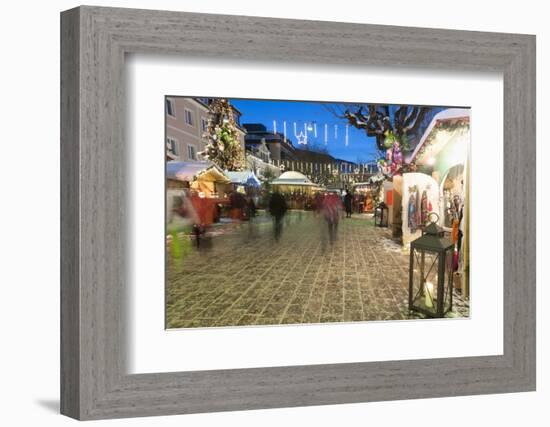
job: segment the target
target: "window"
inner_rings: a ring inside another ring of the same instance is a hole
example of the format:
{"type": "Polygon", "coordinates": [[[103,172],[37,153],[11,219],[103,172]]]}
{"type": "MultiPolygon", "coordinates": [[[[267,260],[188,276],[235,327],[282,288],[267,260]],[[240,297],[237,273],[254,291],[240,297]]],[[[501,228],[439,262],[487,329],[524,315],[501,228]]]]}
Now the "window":
{"type": "Polygon", "coordinates": [[[201,131],[203,132],[207,132],[208,128],[208,120],[203,117],[201,117],[201,131]]]}
{"type": "Polygon", "coordinates": [[[191,126],[194,126],[193,114],[191,110],[186,109],[185,112],[185,123],[191,126]]]}
{"type": "Polygon", "coordinates": [[[175,156],[177,155],[177,142],[174,138],[170,137],[167,137],[166,140],[166,147],[167,151],[175,156]]]}
{"type": "Polygon", "coordinates": [[[170,116],[175,117],[175,107],[174,102],[172,99],[166,98],[166,113],[170,116]]]}
{"type": "Polygon", "coordinates": [[[187,145],[188,155],[188,159],[191,160],[195,160],[197,159],[196,154],[196,150],[194,145],[187,145]]]}

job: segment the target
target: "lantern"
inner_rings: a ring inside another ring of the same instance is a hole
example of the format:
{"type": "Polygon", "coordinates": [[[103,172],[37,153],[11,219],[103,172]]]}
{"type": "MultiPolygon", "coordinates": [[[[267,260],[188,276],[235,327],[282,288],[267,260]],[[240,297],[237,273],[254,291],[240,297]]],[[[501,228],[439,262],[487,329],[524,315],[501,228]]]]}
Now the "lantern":
{"type": "Polygon", "coordinates": [[[411,242],[410,249],[409,282],[409,310],[414,310],[422,313],[430,317],[444,317],[445,313],[452,310],[452,283],[454,243],[443,236],[442,231],[434,221],[425,227],[423,235],[417,239],[411,242]]]}
{"type": "Polygon", "coordinates": [[[375,208],[374,215],[375,226],[382,227],[388,227],[388,214],[389,210],[387,206],[384,202],[382,202],[375,208]]]}

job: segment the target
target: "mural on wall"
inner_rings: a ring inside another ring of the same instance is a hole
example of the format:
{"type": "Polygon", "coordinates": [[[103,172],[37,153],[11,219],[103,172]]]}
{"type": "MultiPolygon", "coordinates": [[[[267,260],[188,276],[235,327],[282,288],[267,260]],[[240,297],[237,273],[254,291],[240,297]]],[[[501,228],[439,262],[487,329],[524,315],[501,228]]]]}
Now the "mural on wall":
{"type": "Polygon", "coordinates": [[[421,173],[412,172],[403,174],[403,182],[402,187],[403,191],[402,204],[402,220],[403,244],[407,245],[413,240],[421,236],[421,228],[426,222],[430,220],[430,213],[434,212],[439,215],[440,210],[439,189],[439,185],[431,176],[421,173]]]}

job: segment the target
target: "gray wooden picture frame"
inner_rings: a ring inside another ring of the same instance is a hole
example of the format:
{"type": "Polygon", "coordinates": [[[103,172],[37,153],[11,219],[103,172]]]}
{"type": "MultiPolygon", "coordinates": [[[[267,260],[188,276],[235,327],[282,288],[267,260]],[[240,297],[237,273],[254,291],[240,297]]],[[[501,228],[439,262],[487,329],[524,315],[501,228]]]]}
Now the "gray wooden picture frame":
{"type": "Polygon", "coordinates": [[[91,7],[84,6],[61,13],[61,413],[82,420],[374,401],[528,391],[535,390],[535,253],[535,36],[527,35],[477,32],[173,12],[91,7]],[[398,67],[423,67],[452,70],[484,70],[504,73],[504,260],[503,355],[416,360],[127,375],[126,370],[125,286],[127,274],[125,225],[125,190],[126,186],[124,61],[127,53],[173,54],[200,57],[300,62],[309,64],[372,65],[398,67]]]}

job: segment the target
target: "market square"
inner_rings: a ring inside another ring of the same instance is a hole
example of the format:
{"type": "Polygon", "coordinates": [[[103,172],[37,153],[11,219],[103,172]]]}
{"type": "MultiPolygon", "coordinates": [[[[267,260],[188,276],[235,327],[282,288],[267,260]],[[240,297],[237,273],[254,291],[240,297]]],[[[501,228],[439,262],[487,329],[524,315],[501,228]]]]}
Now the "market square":
{"type": "Polygon", "coordinates": [[[166,97],[166,328],[222,327],[427,319],[431,318],[468,318],[470,311],[468,265],[468,206],[469,108],[462,108],[244,100],[166,97]]]}

